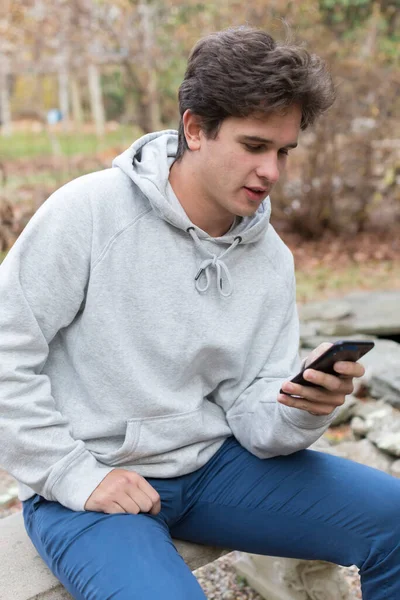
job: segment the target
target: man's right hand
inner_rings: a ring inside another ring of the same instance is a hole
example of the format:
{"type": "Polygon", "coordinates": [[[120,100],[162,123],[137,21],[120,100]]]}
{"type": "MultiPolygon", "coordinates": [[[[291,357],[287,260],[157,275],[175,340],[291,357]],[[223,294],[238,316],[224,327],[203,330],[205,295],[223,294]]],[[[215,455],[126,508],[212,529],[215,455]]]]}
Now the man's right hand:
{"type": "Polygon", "coordinates": [[[122,469],[113,469],[101,482],[92,493],[85,504],[84,509],[88,511],[104,512],[110,514],[124,513],[137,514],[141,512],[148,513],[155,515],[159,513],[161,509],[161,501],[158,492],[141,476],[137,473],[122,469]]]}

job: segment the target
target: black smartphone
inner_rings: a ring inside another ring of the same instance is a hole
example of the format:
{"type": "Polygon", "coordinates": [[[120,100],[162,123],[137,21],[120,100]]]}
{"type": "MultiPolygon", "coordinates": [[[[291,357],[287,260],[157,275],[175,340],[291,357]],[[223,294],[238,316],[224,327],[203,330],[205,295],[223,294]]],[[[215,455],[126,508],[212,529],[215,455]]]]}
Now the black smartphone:
{"type": "MultiPolygon", "coordinates": [[[[372,349],[375,345],[373,341],[364,341],[342,340],[334,343],[330,348],[311,363],[290,381],[294,383],[306,386],[318,387],[318,385],[308,381],[303,378],[303,372],[307,369],[315,369],[330,374],[339,375],[333,368],[335,363],[341,361],[350,361],[355,362],[372,349]]],[[[284,393],[281,389],[281,393],[284,393]]]]}

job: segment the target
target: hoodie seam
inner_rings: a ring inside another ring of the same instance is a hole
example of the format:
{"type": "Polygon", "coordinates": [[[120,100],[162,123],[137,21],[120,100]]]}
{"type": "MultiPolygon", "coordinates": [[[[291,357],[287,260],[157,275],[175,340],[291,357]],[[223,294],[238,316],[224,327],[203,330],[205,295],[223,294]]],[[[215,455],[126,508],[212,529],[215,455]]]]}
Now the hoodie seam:
{"type": "Polygon", "coordinates": [[[152,212],[152,208],[149,208],[144,211],[138,215],[124,227],[114,234],[107,243],[102,251],[99,256],[93,264],[92,270],[92,274],[97,267],[104,258],[116,240],[121,235],[128,229],[132,226],[148,213],[152,212]]]}
{"type": "MultiPolygon", "coordinates": [[[[287,276],[284,275],[279,268],[279,262],[278,264],[274,263],[270,256],[267,253],[266,258],[268,263],[272,268],[273,271],[282,281],[287,283],[287,276]]],[[[286,269],[289,270],[290,274],[294,275],[294,264],[293,255],[291,255],[290,265],[286,263],[290,262],[285,260],[283,262],[286,268],[285,271],[286,274],[286,269]]]]}
{"type": "MultiPolygon", "coordinates": [[[[91,257],[95,256],[94,255],[94,222],[92,198],[90,195],[89,200],[89,204],[91,216],[91,257]]],[[[87,283],[87,287],[91,276],[93,266],[90,260],[90,266],[88,279],[87,283]]]]}

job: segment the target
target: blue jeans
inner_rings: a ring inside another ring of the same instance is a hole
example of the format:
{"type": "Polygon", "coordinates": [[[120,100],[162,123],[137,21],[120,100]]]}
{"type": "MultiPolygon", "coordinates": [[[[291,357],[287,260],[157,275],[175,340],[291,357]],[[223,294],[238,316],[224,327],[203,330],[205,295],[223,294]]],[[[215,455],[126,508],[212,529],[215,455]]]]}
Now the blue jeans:
{"type": "Polygon", "coordinates": [[[147,479],[161,496],[162,508],[158,516],[121,514],[113,515],[86,511],[74,512],[55,502],[50,502],[37,495],[24,502],[23,511],[27,531],[42,558],[75,599],[84,600],[204,600],[205,596],[196,579],[175,549],[170,537],[264,555],[323,560],[346,566],[357,565],[360,570],[364,600],[400,600],[400,480],[372,468],[316,451],[304,450],[291,455],[262,460],[249,453],[233,438],[229,438],[207,464],[195,472],[173,479],[147,479]]]}

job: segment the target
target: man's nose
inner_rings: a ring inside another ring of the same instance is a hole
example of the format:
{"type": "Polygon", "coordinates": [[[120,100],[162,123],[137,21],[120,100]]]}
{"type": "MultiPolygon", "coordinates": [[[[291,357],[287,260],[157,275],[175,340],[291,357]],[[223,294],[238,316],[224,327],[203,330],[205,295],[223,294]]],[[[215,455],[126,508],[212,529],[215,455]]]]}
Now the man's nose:
{"type": "Polygon", "coordinates": [[[261,178],[266,179],[272,184],[274,184],[279,180],[280,174],[278,163],[278,156],[271,154],[263,156],[262,160],[256,170],[257,175],[261,178]]]}

